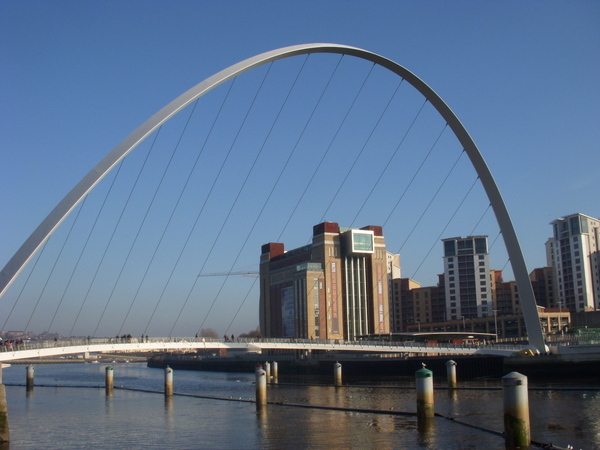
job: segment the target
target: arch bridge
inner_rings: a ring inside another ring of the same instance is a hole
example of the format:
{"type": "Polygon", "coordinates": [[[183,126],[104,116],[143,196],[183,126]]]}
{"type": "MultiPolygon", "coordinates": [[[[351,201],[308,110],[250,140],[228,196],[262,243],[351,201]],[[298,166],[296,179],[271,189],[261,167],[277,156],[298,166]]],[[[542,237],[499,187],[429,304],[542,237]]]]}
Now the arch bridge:
{"type": "MultiPolygon", "coordinates": [[[[488,167],[475,143],[458,118],[438,94],[416,75],[390,59],[359,48],[336,44],[315,43],[292,46],[270,51],[250,58],[233,65],[208,78],[181,95],[155,114],[134,131],[110,152],[81,180],[49,214],[15,254],[0,273],[0,296],[36,252],[66,217],[99,182],[111,170],[130,152],[163,124],[188,105],[213,89],[245,72],[270,62],[299,55],[315,53],[327,53],[347,55],[369,61],[390,71],[409,83],[433,106],[449,126],[467,154],[487,194],[504,240],[517,284],[530,344],[540,351],[545,351],[545,344],[540,324],[533,292],[520,246],[510,217],[499,190],[488,167]]],[[[163,342],[129,344],[101,343],[79,346],[78,351],[101,351],[116,348],[154,348],[171,349],[167,340],[163,342]]],[[[209,343],[214,348],[233,348],[239,344],[209,343]]],[[[306,344],[316,349],[325,349],[327,344],[306,344]]],[[[200,343],[189,341],[189,348],[202,348],[200,343]]],[[[44,354],[58,354],[56,349],[43,349],[44,354]]],[[[296,343],[286,342],[286,348],[298,348],[296,343]]],[[[345,348],[350,350],[351,344],[344,344],[345,348]]],[[[268,348],[265,341],[260,347],[268,348]]],[[[0,359],[7,360],[7,353],[0,359]]],[[[68,347],[61,346],[66,353],[68,347]]],[[[280,345],[273,342],[273,346],[280,345]]]]}

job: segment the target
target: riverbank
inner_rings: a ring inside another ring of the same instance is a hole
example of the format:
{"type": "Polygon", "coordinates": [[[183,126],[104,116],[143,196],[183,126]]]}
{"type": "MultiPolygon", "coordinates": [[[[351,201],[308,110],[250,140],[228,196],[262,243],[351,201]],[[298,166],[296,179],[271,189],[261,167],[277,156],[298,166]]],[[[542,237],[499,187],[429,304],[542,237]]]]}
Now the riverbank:
{"type": "Polygon", "coordinates": [[[468,380],[483,378],[499,378],[511,372],[518,372],[534,380],[582,379],[600,382],[600,359],[594,360],[575,361],[555,355],[525,356],[517,357],[487,356],[422,357],[400,358],[355,358],[339,355],[338,359],[319,359],[315,358],[303,359],[286,359],[275,356],[255,355],[251,357],[204,357],[170,354],[159,354],[148,359],[148,367],[163,368],[167,366],[177,370],[250,373],[255,372],[255,366],[266,361],[277,361],[280,375],[288,374],[328,376],[332,374],[335,361],[342,364],[344,377],[362,377],[371,375],[382,376],[411,376],[424,365],[436,375],[445,378],[447,361],[453,360],[456,364],[457,375],[459,379],[468,380]]]}

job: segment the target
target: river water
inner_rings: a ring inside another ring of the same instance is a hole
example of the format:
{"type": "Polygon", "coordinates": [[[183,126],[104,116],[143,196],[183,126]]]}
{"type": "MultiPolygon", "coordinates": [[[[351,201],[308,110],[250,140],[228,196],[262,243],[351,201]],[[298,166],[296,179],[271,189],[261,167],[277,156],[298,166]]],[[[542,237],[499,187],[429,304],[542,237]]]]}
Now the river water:
{"type": "MultiPolygon", "coordinates": [[[[258,413],[255,404],[241,401],[255,397],[254,374],[174,371],[174,390],[177,395],[167,401],[162,394],[130,390],[137,389],[163,391],[165,371],[134,363],[114,364],[114,386],[129,389],[115,389],[113,397],[106,397],[104,389],[105,364],[40,364],[35,366],[35,389],[27,393],[25,386],[26,370],[24,365],[14,365],[3,370],[3,379],[6,386],[11,440],[10,449],[131,449],[154,448],[167,449],[346,448],[369,449],[455,449],[504,448],[504,439],[493,432],[503,430],[503,402],[500,380],[481,382],[459,382],[460,389],[453,395],[443,388],[443,380],[435,381],[435,411],[456,421],[436,417],[429,429],[418,429],[415,415],[393,415],[385,411],[416,412],[414,379],[352,380],[350,386],[336,388],[318,383],[331,381],[280,376],[278,385],[269,385],[269,400],[283,405],[270,405],[258,413]],[[306,408],[301,405],[380,410],[381,413],[306,408]],[[199,396],[224,398],[219,400],[199,396]]],[[[569,444],[576,449],[600,449],[600,387],[591,385],[571,389],[564,386],[535,386],[530,383],[529,396],[532,440],[566,448],[569,444]]]]}

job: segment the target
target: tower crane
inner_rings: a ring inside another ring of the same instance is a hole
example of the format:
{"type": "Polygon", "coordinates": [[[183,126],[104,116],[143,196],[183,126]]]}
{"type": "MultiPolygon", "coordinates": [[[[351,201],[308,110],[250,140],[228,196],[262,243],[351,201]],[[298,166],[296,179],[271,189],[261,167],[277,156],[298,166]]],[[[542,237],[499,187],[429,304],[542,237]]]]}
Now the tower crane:
{"type": "Polygon", "coordinates": [[[205,273],[201,273],[197,276],[200,277],[206,277],[223,276],[240,275],[246,277],[258,278],[260,272],[256,271],[233,271],[231,272],[227,272],[205,273]]]}

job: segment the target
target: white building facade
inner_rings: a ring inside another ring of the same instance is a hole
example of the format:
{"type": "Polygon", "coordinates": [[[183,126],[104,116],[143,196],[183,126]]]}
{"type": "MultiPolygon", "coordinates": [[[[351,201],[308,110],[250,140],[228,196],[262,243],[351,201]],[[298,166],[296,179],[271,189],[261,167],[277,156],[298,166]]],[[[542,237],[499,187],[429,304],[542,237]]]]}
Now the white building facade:
{"type": "Polygon", "coordinates": [[[493,314],[493,299],[492,299],[487,236],[471,236],[464,238],[459,237],[443,239],[444,247],[444,272],[445,282],[446,316],[447,320],[455,320],[487,317],[493,314]]]}
{"type": "Polygon", "coordinates": [[[573,312],[600,310],[600,220],[579,213],[559,218],[552,222],[554,235],[546,244],[547,257],[548,265],[554,268],[559,304],[573,312]]]}

